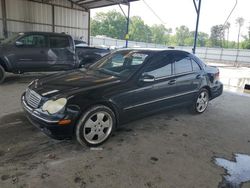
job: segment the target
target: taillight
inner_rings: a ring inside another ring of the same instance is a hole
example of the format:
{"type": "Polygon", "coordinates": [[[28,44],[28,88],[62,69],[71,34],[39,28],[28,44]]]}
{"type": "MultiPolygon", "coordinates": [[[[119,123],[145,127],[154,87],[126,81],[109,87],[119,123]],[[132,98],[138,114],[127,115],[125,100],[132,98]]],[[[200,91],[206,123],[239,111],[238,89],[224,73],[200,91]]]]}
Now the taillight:
{"type": "Polygon", "coordinates": [[[218,71],[215,75],[215,80],[219,80],[220,73],[219,70],[218,71]]]}

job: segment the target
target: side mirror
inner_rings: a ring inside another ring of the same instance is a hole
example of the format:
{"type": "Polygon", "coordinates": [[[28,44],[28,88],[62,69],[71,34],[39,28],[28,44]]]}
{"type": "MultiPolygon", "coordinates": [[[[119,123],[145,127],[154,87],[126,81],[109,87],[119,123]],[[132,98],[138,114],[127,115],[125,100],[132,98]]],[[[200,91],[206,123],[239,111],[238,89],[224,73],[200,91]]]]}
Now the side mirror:
{"type": "Polygon", "coordinates": [[[155,81],[155,77],[152,75],[145,74],[143,75],[142,76],[140,79],[141,82],[149,83],[150,82],[154,82],[155,81]]]}
{"type": "Polygon", "coordinates": [[[15,44],[17,46],[23,46],[23,43],[19,41],[16,41],[15,44]]]}
{"type": "Polygon", "coordinates": [[[81,63],[80,61],[80,68],[84,68],[88,69],[91,65],[91,63],[87,63],[82,61],[81,63]]]}

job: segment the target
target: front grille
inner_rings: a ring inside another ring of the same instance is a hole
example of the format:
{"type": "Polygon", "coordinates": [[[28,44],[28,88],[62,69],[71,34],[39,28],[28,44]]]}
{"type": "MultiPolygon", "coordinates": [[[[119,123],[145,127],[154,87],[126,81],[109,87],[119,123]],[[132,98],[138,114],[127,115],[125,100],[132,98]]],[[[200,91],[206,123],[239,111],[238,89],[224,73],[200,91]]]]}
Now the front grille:
{"type": "Polygon", "coordinates": [[[29,89],[27,89],[25,96],[25,97],[27,104],[33,108],[38,108],[42,98],[41,97],[41,96],[34,91],[29,89]]]}

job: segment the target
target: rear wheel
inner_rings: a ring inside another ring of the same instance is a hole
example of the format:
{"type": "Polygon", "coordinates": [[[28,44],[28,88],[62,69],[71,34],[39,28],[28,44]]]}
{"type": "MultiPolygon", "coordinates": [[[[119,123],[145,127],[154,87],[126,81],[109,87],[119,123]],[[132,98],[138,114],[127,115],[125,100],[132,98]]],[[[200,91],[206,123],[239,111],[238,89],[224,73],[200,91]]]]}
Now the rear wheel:
{"type": "Polygon", "coordinates": [[[4,82],[5,78],[5,72],[4,68],[0,65],[0,84],[4,82]]]}
{"type": "Polygon", "coordinates": [[[208,90],[204,88],[204,89],[201,90],[197,96],[192,107],[192,111],[197,114],[201,114],[202,113],[207,109],[209,101],[209,94],[208,90]]]}
{"type": "Polygon", "coordinates": [[[82,116],[77,125],[76,130],[76,137],[78,142],[83,145],[87,144],[89,146],[96,146],[100,145],[106,141],[109,138],[113,131],[116,123],[116,120],[114,112],[109,108],[105,106],[101,105],[99,105],[91,108],[82,116]]]}

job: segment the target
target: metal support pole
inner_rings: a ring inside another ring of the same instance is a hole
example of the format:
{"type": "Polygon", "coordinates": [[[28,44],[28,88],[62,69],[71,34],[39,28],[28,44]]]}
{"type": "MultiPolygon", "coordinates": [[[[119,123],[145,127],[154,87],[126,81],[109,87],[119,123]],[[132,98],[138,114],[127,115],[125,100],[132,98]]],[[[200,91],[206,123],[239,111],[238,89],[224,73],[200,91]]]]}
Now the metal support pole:
{"type": "Polygon", "coordinates": [[[53,4],[52,7],[52,32],[55,32],[55,8],[53,4]]]}
{"type": "MultiPolygon", "coordinates": [[[[87,42],[90,47],[90,40],[91,30],[90,25],[91,27],[91,22],[90,24],[91,20],[90,18],[91,16],[91,12],[92,11],[88,10],[88,40],[87,38],[88,41],[87,42]]],[[[92,43],[93,45],[93,42],[92,43]]]]}
{"type": "Polygon", "coordinates": [[[197,41],[198,33],[199,20],[200,16],[201,0],[197,0],[199,1],[198,8],[196,2],[197,1],[193,0],[194,5],[196,10],[197,15],[196,26],[195,34],[194,39],[194,43],[193,47],[192,51],[193,49],[193,54],[195,54],[196,50],[197,41]]]}
{"type": "Polygon", "coordinates": [[[6,5],[6,1],[5,0],[1,0],[2,10],[2,14],[3,22],[2,20],[3,28],[3,34],[6,39],[8,36],[7,24],[7,20],[6,5]]]}
{"type": "Polygon", "coordinates": [[[127,22],[126,35],[126,48],[128,48],[129,33],[129,29],[130,19],[130,2],[128,2],[128,11],[127,22]]]}

